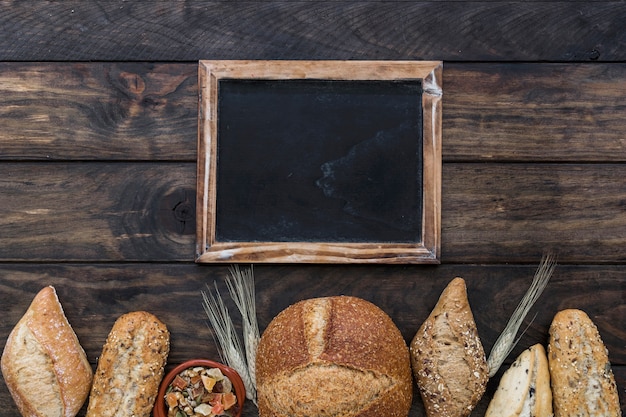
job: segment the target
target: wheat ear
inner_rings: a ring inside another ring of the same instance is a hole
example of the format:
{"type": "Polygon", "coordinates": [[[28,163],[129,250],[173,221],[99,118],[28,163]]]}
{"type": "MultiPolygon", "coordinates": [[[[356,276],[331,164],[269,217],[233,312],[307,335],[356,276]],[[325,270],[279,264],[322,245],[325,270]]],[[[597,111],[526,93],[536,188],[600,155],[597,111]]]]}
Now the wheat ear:
{"type": "Polygon", "coordinates": [[[551,253],[547,253],[543,257],[541,262],[533,278],[531,285],[513,313],[506,326],[496,341],[491,351],[488,359],[489,377],[493,377],[497,372],[504,361],[511,352],[521,337],[515,338],[521,324],[527,314],[539,297],[545,288],[556,266],[556,261],[555,256],[551,253]]]}
{"type": "MultiPolygon", "coordinates": [[[[221,297],[216,284],[215,286],[216,296],[209,292],[202,291],[203,306],[214,332],[214,334],[221,348],[221,355],[225,363],[236,371],[241,376],[246,392],[246,397],[251,400],[256,404],[256,389],[249,375],[244,354],[242,349],[240,340],[237,334],[228,310],[221,297]]],[[[207,288],[210,289],[207,284],[207,288]]]]}
{"type": "Polygon", "coordinates": [[[230,276],[225,280],[232,299],[239,310],[242,317],[243,327],[243,334],[248,370],[252,383],[256,386],[256,352],[260,337],[256,315],[254,277],[252,267],[243,271],[237,265],[230,267],[230,276]]]}

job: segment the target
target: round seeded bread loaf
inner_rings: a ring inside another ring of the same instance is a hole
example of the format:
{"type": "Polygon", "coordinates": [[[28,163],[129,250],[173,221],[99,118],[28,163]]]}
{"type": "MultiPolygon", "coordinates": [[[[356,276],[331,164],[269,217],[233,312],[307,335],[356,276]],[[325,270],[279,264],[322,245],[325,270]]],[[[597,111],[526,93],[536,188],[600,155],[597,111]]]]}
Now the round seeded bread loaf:
{"type": "Polygon", "coordinates": [[[412,379],[408,347],[400,332],[388,315],[375,305],[359,298],[343,296],[303,300],[284,310],[271,321],[261,338],[257,353],[256,371],[259,415],[263,417],[301,417],[305,416],[362,417],[368,416],[407,417],[412,401],[412,379]]]}

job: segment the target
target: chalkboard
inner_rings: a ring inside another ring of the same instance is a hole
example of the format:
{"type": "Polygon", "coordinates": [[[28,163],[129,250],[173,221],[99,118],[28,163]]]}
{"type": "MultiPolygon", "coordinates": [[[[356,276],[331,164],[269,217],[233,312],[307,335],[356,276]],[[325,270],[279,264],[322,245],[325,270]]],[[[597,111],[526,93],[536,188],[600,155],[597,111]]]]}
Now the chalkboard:
{"type": "Polygon", "coordinates": [[[228,61],[200,61],[200,115],[198,171],[198,262],[415,263],[436,263],[439,259],[440,154],[441,112],[440,62],[228,61]]]}

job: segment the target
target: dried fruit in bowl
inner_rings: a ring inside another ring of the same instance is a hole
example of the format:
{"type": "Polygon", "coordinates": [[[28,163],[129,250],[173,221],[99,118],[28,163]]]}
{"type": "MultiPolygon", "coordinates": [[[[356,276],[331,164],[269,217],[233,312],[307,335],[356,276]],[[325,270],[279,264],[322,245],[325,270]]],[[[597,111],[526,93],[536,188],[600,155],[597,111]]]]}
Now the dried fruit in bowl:
{"type": "Polygon", "coordinates": [[[195,366],[182,370],[168,386],[165,396],[165,400],[168,408],[167,417],[181,417],[192,416],[196,417],[231,416],[236,415],[236,408],[237,400],[232,381],[217,368],[213,368],[201,366],[195,366]]]}

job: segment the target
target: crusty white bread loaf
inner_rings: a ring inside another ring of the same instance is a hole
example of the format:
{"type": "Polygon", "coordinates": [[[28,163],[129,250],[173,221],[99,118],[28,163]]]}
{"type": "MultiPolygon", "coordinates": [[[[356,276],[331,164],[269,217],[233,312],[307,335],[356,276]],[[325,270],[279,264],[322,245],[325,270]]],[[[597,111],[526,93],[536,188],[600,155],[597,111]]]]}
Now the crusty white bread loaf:
{"type": "Polygon", "coordinates": [[[259,416],[264,417],[302,417],[306,416],[361,417],[370,416],[407,417],[412,401],[412,382],[408,349],[406,342],[390,317],[374,304],[359,298],[346,296],[337,296],[305,300],[288,307],[275,317],[264,331],[258,346],[256,368],[259,416]]]}
{"type": "Polygon", "coordinates": [[[79,411],[87,398],[91,384],[93,372],[85,353],[67,319],[60,303],[54,287],[48,285],[36,295],[26,312],[10,333],[2,355],[1,367],[5,382],[22,416],[43,417],[74,417],[79,411]]]}
{"type": "Polygon", "coordinates": [[[410,345],[411,358],[414,375],[428,416],[447,417],[464,417],[469,415],[483,395],[489,378],[487,361],[468,300],[465,282],[462,278],[455,278],[447,285],[429,316],[422,325],[414,337],[410,345]]]}
{"type": "Polygon", "coordinates": [[[86,417],[149,417],[157,395],[159,385],[162,379],[170,345],[170,336],[165,324],[152,314],[144,311],[135,311],[123,315],[116,320],[108,336],[99,359],[90,395],[86,417]]]}
{"type": "Polygon", "coordinates": [[[485,417],[552,417],[552,397],[550,385],[550,377],[547,357],[544,347],[540,344],[535,344],[521,353],[502,376],[497,389],[488,406],[485,417]]]}
{"type": "Polygon", "coordinates": [[[612,417],[621,416],[621,412],[618,393],[614,376],[612,372],[607,350],[595,325],[585,312],[577,309],[569,309],[558,312],[554,317],[549,330],[548,358],[551,377],[554,412],[555,417],[570,417],[575,416],[598,417],[612,417]]]}

